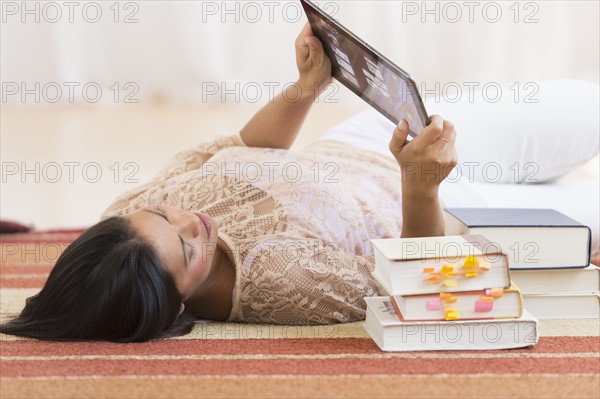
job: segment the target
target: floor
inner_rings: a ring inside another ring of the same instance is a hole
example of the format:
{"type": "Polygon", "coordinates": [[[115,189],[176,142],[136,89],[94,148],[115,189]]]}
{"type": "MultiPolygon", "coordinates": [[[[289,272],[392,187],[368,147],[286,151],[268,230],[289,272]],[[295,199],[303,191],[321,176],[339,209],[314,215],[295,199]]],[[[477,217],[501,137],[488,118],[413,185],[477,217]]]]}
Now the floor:
{"type": "MultiPolygon", "coordinates": [[[[158,102],[149,104],[130,104],[112,107],[68,105],[60,106],[21,107],[2,105],[0,114],[2,181],[0,197],[0,214],[2,219],[14,220],[41,229],[64,227],[86,227],[96,222],[101,213],[117,195],[151,178],[172,155],[192,145],[238,131],[261,106],[255,105],[166,104],[158,102]]],[[[317,138],[330,127],[367,106],[357,102],[353,104],[315,104],[293,148],[301,148],[317,138]]]]}

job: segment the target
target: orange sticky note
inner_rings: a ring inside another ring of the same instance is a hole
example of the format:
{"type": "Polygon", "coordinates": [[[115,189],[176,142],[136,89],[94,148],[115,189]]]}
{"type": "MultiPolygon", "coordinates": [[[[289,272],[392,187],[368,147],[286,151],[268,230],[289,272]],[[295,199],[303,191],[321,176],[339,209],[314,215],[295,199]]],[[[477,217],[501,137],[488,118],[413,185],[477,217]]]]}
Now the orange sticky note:
{"type": "Polygon", "coordinates": [[[501,288],[494,288],[492,289],[491,290],[491,296],[494,298],[499,298],[503,296],[503,291],[505,291],[501,288]]]}
{"type": "Polygon", "coordinates": [[[424,269],[423,267],[423,272],[428,273],[434,272],[435,270],[435,268],[433,267],[425,267],[424,269]]]}
{"type": "Polygon", "coordinates": [[[480,260],[479,263],[479,269],[483,271],[487,271],[490,270],[491,266],[492,265],[488,262],[484,260],[480,260]]]}
{"type": "Polygon", "coordinates": [[[446,292],[440,292],[439,297],[441,298],[439,299],[446,300],[446,299],[451,297],[454,296],[450,293],[446,292]]]}
{"type": "Polygon", "coordinates": [[[445,293],[449,295],[440,296],[440,300],[444,301],[445,302],[452,303],[456,302],[457,299],[452,294],[448,293],[445,293]]]}
{"type": "Polygon", "coordinates": [[[489,296],[481,296],[480,299],[482,301],[489,302],[493,302],[494,298],[495,297],[489,296]]]}

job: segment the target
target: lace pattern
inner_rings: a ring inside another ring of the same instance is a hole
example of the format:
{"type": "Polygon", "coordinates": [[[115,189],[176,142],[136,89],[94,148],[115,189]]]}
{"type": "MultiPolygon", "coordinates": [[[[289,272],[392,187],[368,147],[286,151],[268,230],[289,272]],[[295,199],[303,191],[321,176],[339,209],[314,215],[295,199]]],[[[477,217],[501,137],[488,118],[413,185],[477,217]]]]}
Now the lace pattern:
{"type": "Polygon", "coordinates": [[[150,182],[119,197],[103,214],[102,218],[126,214],[152,203],[161,203],[187,210],[198,210],[212,216],[219,224],[219,238],[234,255],[236,272],[233,307],[228,321],[288,324],[323,324],[361,320],[365,317],[364,296],[384,295],[384,291],[370,275],[374,265],[373,251],[369,239],[399,237],[401,230],[401,197],[399,167],[393,161],[375,153],[359,152],[346,144],[323,141],[301,151],[246,147],[238,134],[221,138],[177,154],[150,182]]]}

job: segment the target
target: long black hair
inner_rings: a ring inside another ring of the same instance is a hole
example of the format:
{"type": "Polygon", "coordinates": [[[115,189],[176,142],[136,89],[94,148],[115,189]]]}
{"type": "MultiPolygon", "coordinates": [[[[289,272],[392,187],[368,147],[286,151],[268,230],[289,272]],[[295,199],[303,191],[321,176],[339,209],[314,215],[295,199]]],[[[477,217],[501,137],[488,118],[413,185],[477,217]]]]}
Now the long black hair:
{"type": "Polygon", "coordinates": [[[0,326],[1,333],[48,340],[66,341],[99,340],[118,342],[136,342],[181,335],[190,332],[193,326],[193,318],[185,313],[179,315],[182,298],[170,273],[164,266],[155,250],[149,242],[136,235],[127,219],[112,217],[92,226],[67,247],[55,264],[44,287],[38,294],[27,299],[25,307],[17,317],[0,326]]]}

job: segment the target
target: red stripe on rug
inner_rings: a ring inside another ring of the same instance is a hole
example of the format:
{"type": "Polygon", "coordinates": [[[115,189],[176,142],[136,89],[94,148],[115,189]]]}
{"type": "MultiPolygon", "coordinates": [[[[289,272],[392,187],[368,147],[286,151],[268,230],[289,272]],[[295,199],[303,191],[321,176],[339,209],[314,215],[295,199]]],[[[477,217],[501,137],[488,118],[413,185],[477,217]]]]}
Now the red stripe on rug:
{"type": "MultiPolygon", "coordinates": [[[[76,342],[51,342],[34,340],[8,341],[2,342],[1,356],[74,356],[113,355],[132,356],[155,355],[209,355],[232,354],[292,354],[296,355],[327,354],[365,354],[382,353],[370,338],[351,338],[289,339],[285,338],[273,339],[264,336],[263,339],[192,339],[158,340],[144,343],[124,344],[92,342],[88,343],[76,342]]],[[[559,337],[542,337],[535,347],[508,350],[509,353],[565,353],[574,354],[579,353],[600,352],[599,337],[592,336],[570,337],[563,336],[559,337]]],[[[484,351],[468,352],[460,353],[497,354],[507,353],[507,351],[484,351]]],[[[456,351],[438,351],[434,353],[456,354],[456,351]]],[[[232,327],[240,326],[232,323],[232,327]]]]}
{"type": "Polygon", "coordinates": [[[186,375],[349,375],[390,374],[394,375],[427,374],[476,374],[480,373],[503,374],[552,374],[597,373],[598,360],[594,358],[579,358],[575,357],[557,358],[528,358],[501,359],[491,358],[479,359],[454,357],[449,354],[447,358],[424,359],[420,358],[394,358],[376,359],[364,358],[359,360],[350,358],[332,359],[213,359],[206,360],[174,359],[146,360],[133,359],[115,360],[102,359],[86,360],[3,360],[3,377],[76,376],[92,376],[161,375],[165,376],[186,375]]]}
{"type": "Polygon", "coordinates": [[[48,275],[50,273],[54,266],[53,264],[44,264],[35,263],[31,264],[0,264],[0,275],[5,274],[44,274],[48,275]]]}

